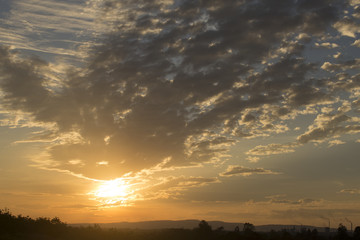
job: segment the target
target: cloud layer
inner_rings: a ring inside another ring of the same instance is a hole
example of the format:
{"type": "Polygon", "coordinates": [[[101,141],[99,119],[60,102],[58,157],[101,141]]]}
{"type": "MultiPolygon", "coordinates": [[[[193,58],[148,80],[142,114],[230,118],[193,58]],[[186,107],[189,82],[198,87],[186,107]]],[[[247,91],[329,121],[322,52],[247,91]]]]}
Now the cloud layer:
{"type": "MultiPolygon", "coordinates": [[[[353,108],[358,110],[360,79],[354,72],[359,66],[359,59],[317,62],[310,60],[307,51],[311,46],[335,47],[342,44],[330,38],[324,43],[316,45],[327,29],[350,38],[356,38],[358,31],[353,19],[349,20],[342,15],[347,6],[344,1],[278,1],[151,1],[127,1],[103,1],[101,7],[102,17],[114,23],[112,31],[107,34],[103,43],[93,47],[84,69],[70,71],[55,86],[47,73],[52,71],[52,65],[37,58],[19,59],[14,51],[6,47],[0,48],[0,63],[2,99],[2,107],[8,111],[19,114],[28,113],[31,121],[48,126],[32,140],[49,141],[46,151],[49,161],[38,163],[95,178],[108,179],[137,173],[145,169],[171,169],[218,162],[225,157],[229,148],[240,140],[289,132],[287,122],[299,116],[318,112],[315,108],[330,107],[347,97],[349,104],[331,112],[318,115],[314,123],[292,143],[261,145],[247,152],[251,157],[295,151],[296,145],[335,137],[342,134],[359,133],[360,127],[354,116],[353,108]]],[[[232,167],[222,174],[229,175],[273,172],[259,168],[232,167]]],[[[357,47],[356,40],[351,48],[357,47]]]]}

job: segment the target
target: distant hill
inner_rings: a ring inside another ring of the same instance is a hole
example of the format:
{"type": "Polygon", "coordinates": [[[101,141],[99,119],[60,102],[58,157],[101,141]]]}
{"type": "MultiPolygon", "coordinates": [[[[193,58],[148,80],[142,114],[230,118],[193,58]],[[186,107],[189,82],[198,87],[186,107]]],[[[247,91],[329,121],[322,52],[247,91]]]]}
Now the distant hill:
{"type": "MultiPolygon", "coordinates": [[[[101,223],[96,224],[103,228],[108,228],[131,229],[192,229],[198,227],[200,220],[180,220],[176,221],[164,220],[158,221],[152,221],[130,222],[101,223]]],[[[260,232],[269,232],[272,230],[279,231],[285,229],[289,231],[299,231],[302,229],[316,229],[320,232],[325,232],[325,227],[319,227],[303,225],[260,225],[255,227],[255,231],[260,232]]],[[[243,228],[244,223],[237,223],[218,221],[207,221],[214,231],[215,230],[223,226],[224,230],[232,231],[238,226],[241,231],[243,228]]],[[[95,224],[85,223],[81,223],[77,224],[68,224],[74,226],[90,226],[95,224]]],[[[334,228],[332,231],[336,231],[334,228]]]]}
{"type": "Polygon", "coordinates": [[[215,240],[249,240],[253,239],[262,240],[279,240],[283,239],[290,240],[359,240],[359,231],[350,235],[345,232],[347,228],[329,233],[320,232],[324,228],[318,228],[318,232],[311,226],[306,226],[270,225],[256,226],[253,232],[251,227],[246,231],[242,231],[244,224],[240,223],[230,223],[218,221],[201,222],[197,220],[169,221],[123,222],[119,223],[95,224],[83,223],[85,224],[66,224],[56,217],[52,218],[41,217],[34,219],[20,215],[14,216],[8,209],[0,210],[0,240],[66,240],[71,239],[84,240],[82,239],[102,240],[106,239],[111,240],[166,240],[170,239],[175,240],[181,240],[185,239],[190,240],[208,239],[215,240]],[[239,231],[234,231],[235,227],[239,227],[239,231]],[[272,228],[276,232],[269,232],[272,228]],[[260,233],[262,230],[267,232],[260,233]],[[212,226],[213,232],[209,226],[212,226]],[[287,231],[278,231],[283,229],[287,231]],[[303,229],[307,231],[299,231],[303,229]],[[224,229],[229,231],[222,231],[224,229]],[[223,227],[219,229],[216,228],[223,227]]]}

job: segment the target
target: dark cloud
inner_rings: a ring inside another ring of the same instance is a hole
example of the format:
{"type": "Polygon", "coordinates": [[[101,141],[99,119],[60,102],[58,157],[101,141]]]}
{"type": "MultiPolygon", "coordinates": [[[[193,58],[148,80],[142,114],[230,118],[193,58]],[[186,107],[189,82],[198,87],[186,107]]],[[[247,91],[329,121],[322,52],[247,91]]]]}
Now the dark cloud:
{"type": "MultiPolygon", "coordinates": [[[[19,110],[30,113],[36,122],[55,123],[55,127],[49,130],[56,136],[71,132],[77,133],[82,137],[55,143],[47,149],[56,167],[98,178],[113,178],[129,172],[134,172],[160,165],[165,168],[196,165],[220,159],[238,137],[251,137],[280,131],[281,118],[300,108],[330,99],[335,90],[329,91],[330,85],[318,88],[320,80],[310,79],[308,75],[319,70],[320,65],[308,62],[303,53],[312,36],[316,38],[339,20],[344,1],[263,1],[176,1],[172,4],[165,1],[139,1],[135,4],[130,1],[105,1],[103,6],[104,16],[116,18],[114,31],[108,34],[101,46],[94,47],[87,65],[83,70],[70,72],[60,87],[47,87],[48,80],[44,74],[50,66],[38,60],[16,60],[14,55],[9,49],[1,48],[0,56],[1,86],[4,106],[8,109],[19,110]],[[272,106],[271,115],[267,106],[272,106]]],[[[315,139],[316,132],[309,132],[299,138],[302,143],[315,139]]]]}

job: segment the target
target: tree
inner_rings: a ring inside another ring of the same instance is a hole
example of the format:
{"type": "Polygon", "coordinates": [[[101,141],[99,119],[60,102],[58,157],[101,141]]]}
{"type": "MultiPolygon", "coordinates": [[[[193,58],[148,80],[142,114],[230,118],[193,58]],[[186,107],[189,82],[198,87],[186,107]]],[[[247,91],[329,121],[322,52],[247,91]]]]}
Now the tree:
{"type": "Polygon", "coordinates": [[[202,220],[199,224],[199,231],[203,233],[208,233],[212,231],[212,227],[204,220],[202,220]]]}
{"type": "Polygon", "coordinates": [[[337,233],[336,238],[339,240],[346,240],[348,237],[347,228],[341,223],[340,222],[338,229],[337,228],[337,233]]]}
{"type": "Polygon", "coordinates": [[[353,239],[356,240],[360,240],[360,226],[356,226],[358,227],[355,227],[353,234],[353,239]]]}
{"type": "Polygon", "coordinates": [[[212,228],[205,220],[201,220],[198,226],[198,228],[194,229],[196,234],[197,234],[197,238],[200,239],[206,240],[211,238],[212,234],[212,228]]]}
{"type": "Polygon", "coordinates": [[[253,224],[246,222],[245,224],[244,222],[243,231],[246,232],[254,232],[255,228],[253,224]]]}

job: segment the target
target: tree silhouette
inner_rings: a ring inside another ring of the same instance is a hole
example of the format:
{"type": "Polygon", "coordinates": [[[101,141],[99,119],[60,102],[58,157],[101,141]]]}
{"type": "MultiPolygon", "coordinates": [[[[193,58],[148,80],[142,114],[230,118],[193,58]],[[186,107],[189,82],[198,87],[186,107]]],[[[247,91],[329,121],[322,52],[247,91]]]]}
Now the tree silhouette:
{"type": "Polygon", "coordinates": [[[246,232],[254,232],[255,228],[253,224],[246,222],[245,224],[244,222],[243,231],[246,232]]]}
{"type": "Polygon", "coordinates": [[[340,240],[344,240],[348,239],[348,237],[347,228],[341,223],[340,223],[338,228],[337,230],[336,239],[340,240]]]}
{"type": "Polygon", "coordinates": [[[204,220],[202,220],[199,224],[199,231],[203,233],[208,233],[212,231],[212,227],[204,220]]]}
{"type": "MultiPolygon", "coordinates": [[[[159,230],[129,229],[107,229],[95,224],[93,225],[78,227],[69,226],[56,217],[52,218],[40,217],[36,219],[19,215],[15,217],[8,209],[0,210],[0,240],[76,240],[156,240],[185,240],[278,240],[360,240],[360,226],[356,227],[352,238],[349,237],[345,226],[340,224],[336,234],[325,237],[322,233],[318,233],[316,229],[304,229],[296,234],[295,231],[289,232],[285,230],[279,231],[273,231],[266,233],[257,233],[253,224],[246,222],[243,227],[243,231],[227,231],[222,226],[213,231],[209,223],[204,220],[200,221],[197,227],[192,230],[188,229],[163,229],[159,230]]],[[[240,229],[237,226],[236,230],[240,229]]]]}
{"type": "Polygon", "coordinates": [[[212,228],[205,220],[201,220],[198,226],[198,228],[194,229],[198,239],[211,239],[212,233],[212,228]]]}
{"type": "Polygon", "coordinates": [[[358,227],[355,227],[353,234],[353,239],[356,240],[360,240],[360,226],[356,226],[358,227]]]}

